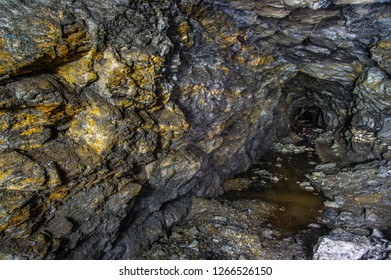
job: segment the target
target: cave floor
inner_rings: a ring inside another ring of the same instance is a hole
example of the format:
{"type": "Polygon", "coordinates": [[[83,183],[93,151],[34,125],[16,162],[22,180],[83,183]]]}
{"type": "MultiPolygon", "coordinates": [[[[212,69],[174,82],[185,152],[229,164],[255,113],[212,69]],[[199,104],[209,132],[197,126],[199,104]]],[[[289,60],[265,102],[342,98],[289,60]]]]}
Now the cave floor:
{"type": "Polygon", "coordinates": [[[174,227],[169,235],[153,245],[151,250],[143,255],[142,258],[156,259],[307,259],[311,257],[313,247],[321,235],[329,230],[316,222],[321,215],[325,198],[318,191],[311,187],[306,177],[320,161],[313,147],[287,145],[289,146],[276,146],[277,151],[267,153],[263,159],[251,168],[248,172],[240,174],[233,179],[226,181],[224,185],[225,194],[215,199],[194,198],[192,212],[188,219],[183,223],[174,227]]]}
{"type": "Polygon", "coordinates": [[[275,144],[272,152],[267,153],[263,158],[247,172],[225,182],[223,195],[214,199],[194,198],[191,213],[185,221],[173,227],[169,233],[151,246],[150,250],[137,257],[143,259],[268,259],[272,260],[313,259],[336,259],[340,258],[357,259],[389,259],[391,250],[389,239],[388,217],[391,209],[387,198],[391,184],[391,167],[389,162],[374,162],[350,168],[338,169],[335,163],[322,164],[313,145],[275,144]],[[367,183],[373,187],[361,188],[367,183]]]}

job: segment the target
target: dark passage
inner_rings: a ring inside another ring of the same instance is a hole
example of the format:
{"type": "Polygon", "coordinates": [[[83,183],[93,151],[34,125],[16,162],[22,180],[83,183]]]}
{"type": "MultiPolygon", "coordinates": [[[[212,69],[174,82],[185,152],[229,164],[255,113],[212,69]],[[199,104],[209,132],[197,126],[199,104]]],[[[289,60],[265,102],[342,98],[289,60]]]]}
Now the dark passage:
{"type": "Polygon", "coordinates": [[[294,112],[293,116],[291,119],[291,124],[292,130],[301,135],[311,136],[315,136],[315,133],[321,131],[326,128],[322,112],[320,108],[315,106],[309,107],[303,107],[297,108],[294,112]]]}

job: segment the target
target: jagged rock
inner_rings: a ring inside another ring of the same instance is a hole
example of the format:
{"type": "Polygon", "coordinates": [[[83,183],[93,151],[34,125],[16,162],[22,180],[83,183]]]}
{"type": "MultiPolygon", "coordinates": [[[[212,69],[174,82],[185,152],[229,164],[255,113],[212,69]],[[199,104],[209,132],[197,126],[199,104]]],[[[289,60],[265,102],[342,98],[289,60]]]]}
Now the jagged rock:
{"type": "Polygon", "coordinates": [[[390,251],[388,247],[388,242],[385,240],[381,240],[358,235],[341,229],[335,229],[328,235],[320,239],[314,250],[313,258],[317,260],[347,260],[370,259],[387,259],[389,255],[390,251]]]}
{"type": "MultiPolygon", "coordinates": [[[[222,181],[247,169],[256,158],[270,148],[277,137],[285,137],[300,124],[308,124],[306,135],[322,133],[322,140],[333,149],[332,162],[346,158],[346,165],[374,159],[390,158],[389,126],[390,90],[388,50],[391,26],[391,6],[376,0],[350,0],[332,1],[315,0],[253,1],[229,0],[187,1],[85,1],[7,1],[1,0],[0,5],[0,149],[1,156],[0,259],[57,259],[132,258],[163,235],[167,229],[185,217],[190,210],[192,196],[212,197],[222,193],[222,181]],[[354,5],[363,3],[378,3],[374,5],[354,5]]],[[[388,199],[386,192],[374,193],[375,184],[360,181],[371,190],[357,194],[356,205],[368,207],[388,199]]],[[[227,245],[227,256],[236,251],[227,245]]],[[[373,208],[374,214],[381,218],[383,213],[373,208]]],[[[318,174],[318,182],[328,175],[318,174]]],[[[293,152],[303,151],[294,147],[293,152]]]]}
{"type": "Polygon", "coordinates": [[[340,230],[334,230],[331,234],[321,239],[315,248],[314,259],[321,260],[355,260],[360,259],[368,252],[370,245],[370,241],[366,237],[356,236],[344,231],[340,230]]]}
{"type": "Polygon", "coordinates": [[[225,192],[232,191],[241,191],[246,189],[250,187],[251,183],[251,180],[244,178],[236,178],[238,179],[233,179],[225,181],[223,187],[225,192]]]}
{"type": "Polygon", "coordinates": [[[354,170],[347,169],[333,174],[326,175],[322,177],[312,177],[312,183],[324,193],[327,197],[332,198],[336,201],[326,201],[325,206],[333,208],[338,208],[340,212],[337,218],[325,219],[326,224],[329,222],[332,227],[336,226],[359,227],[357,226],[375,227],[379,229],[388,227],[390,211],[389,195],[390,176],[387,175],[390,168],[387,162],[375,162],[355,166],[354,170]],[[381,176],[383,174],[388,176],[381,176]]]}
{"type": "Polygon", "coordinates": [[[326,163],[328,164],[324,164],[315,166],[315,171],[319,172],[323,172],[325,174],[331,174],[336,172],[337,171],[336,166],[337,168],[337,164],[335,163],[326,163]]]}
{"type": "Polygon", "coordinates": [[[324,204],[326,207],[333,208],[340,208],[340,206],[337,202],[333,201],[325,201],[324,204]]]}

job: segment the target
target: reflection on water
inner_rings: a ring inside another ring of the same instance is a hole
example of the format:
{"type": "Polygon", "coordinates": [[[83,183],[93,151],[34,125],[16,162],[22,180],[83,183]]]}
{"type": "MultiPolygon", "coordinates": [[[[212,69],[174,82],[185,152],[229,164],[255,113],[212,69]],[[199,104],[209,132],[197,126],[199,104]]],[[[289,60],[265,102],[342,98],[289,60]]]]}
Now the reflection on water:
{"type": "Polygon", "coordinates": [[[278,209],[271,216],[268,222],[274,228],[287,232],[291,232],[306,228],[308,224],[316,222],[316,217],[320,216],[323,206],[324,197],[319,193],[315,191],[311,192],[303,189],[299,186],[300,182],[306,181],[305,175],[313,171],[314,165],[320,162],[319,158],[315,152],[305,152],[307,153],[285,155],[274,153],[270,153],[266,155],[261,163],[245,173],[238,175],[239,178],[250,178],[252,182],[251,186],[247,189],[239,191],[229,191],[224,194],[225,198],[230,200],[251,199],[257,199],[278,204],[278,209]]]}

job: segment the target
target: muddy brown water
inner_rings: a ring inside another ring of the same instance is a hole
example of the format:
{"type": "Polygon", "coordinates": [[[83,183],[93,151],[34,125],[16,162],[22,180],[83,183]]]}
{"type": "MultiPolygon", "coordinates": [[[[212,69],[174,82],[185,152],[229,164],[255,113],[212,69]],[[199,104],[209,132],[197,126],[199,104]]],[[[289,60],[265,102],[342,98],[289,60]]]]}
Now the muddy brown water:
{"type": "Polygon", "coordinates": [[[299,185],[300,182],[307,181],[305,175],[314,171],[315,164],[319,164],[321,162],[316,152],[309,152],[286,155],[274,152],[269,152],[258,165],[253,166],[248,172],[235,176],[238,178],[246,178],[251,180],[252,182],[249,188],[239,191],[228,191],[223,195],[225,199],[232,200],[238,200],[257,199],[268,202],[275,203],[279,209],[273,212],[267,222],[269,226],[285,233],[292,233],[307,228],[308,224],[315,223],[317,218],[321,216],[324,205],[323,203],[325,199],[323,195],[315,190],[311,192],[303,189],[299,185]],[[265,174],[265,170],[269,172],[270,174],[265,174]]]}

